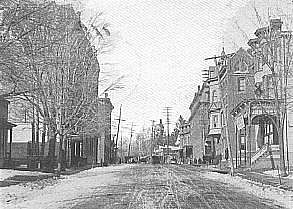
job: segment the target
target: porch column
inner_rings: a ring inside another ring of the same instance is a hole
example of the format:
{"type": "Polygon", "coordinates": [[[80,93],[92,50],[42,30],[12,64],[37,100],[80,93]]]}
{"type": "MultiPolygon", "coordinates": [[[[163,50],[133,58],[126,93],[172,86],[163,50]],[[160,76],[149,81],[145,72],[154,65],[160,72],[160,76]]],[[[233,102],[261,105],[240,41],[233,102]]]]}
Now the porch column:
{"type": "Polygon", "coordinates": [[[94,150],[95,156],[95,164],[99,163],[98,162],[98,153],[99,143],[98,136],[95,140],[96,142],[95,146],[96,145],[94,149],[95,151],[94,150]]]}
{"type": "Polygon", "coordinates": [[[277,127],[276,129],[275,125],[273,125],[273,145],[279,145],[279,141],[277,131],[277,127]]]}
{"type": "Polygon", "coordinates": [[[237,146],[237,145],[240,140],[239,141],[240,130],[239,132],[237,126],[236,129],[236,135],[235,150],[235,157],[236,159],[235,164],[235,168],[239,167],[238,166],[238,158],[237,151],[238,153],[237,146]]]}
{"type": "Polygon", "coordinates": [[[78,140],[75,144],[76,151],[75,154],[77,157],[80,157],[80,150],[81,146],[80,148],[80,143],[78,140]]]}
{"type": "Polygon", "coordinates": [[[9,138],[10,136],[9,149],[9,161],[11,161],[12,157],[12,128],[10,128],[10,132],[9,136],[10,134],[9,138]]]}

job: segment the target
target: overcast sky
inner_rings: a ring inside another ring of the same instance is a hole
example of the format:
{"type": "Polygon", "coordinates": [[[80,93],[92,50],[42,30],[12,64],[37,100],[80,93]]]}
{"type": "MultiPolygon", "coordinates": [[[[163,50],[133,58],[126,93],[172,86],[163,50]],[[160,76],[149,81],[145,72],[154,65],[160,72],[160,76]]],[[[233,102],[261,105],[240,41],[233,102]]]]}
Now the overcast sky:
{"type": "MultiPolygon", "coordinates": [[[[244,29],[251,38],[258,24],[253,17],[251,4],[247,6],[247,0],[146,0],[139,1],[135,0],[87,0],[82,2],[82,18],[86,20],[98,12],[103,12],[103,19],[110,24],[110,29],[113,36],[115,48],[107,55],[100,55],[99,60],[101,64],[102,76],[111,72],[113,79],[121,75],[125,75],[124,83],[125,89],[108,93],[114,105],[113,118],[118,118],[120,104],[122,104],[122,117],[127,120],[125,125],[135,122],[137,131],[143,124],[146,128],[151,126],[151,120],[159,121],[161,117],[165,122],[164,109],[165,105],[172,107],[171,120],[174,124],[180,114],[188,120],[189,114],[189,106],[198,87],[202,83],[201,71],[214,63],[205,61],[204,58],[220,54],[224,45],[228,53],[240,47],[245,47],[245,37],[233,23],[232,16],[241,17],[238,24],[244,29]],[[115,65],[102,65],[109,62],[115,65]]],[[[290,0],[266,0],[264,4],[255,4],[261,8],[265,15],[275,12],[265,8],[272,3],[277,4],[283,3],[289,4],[290,0]]]]}

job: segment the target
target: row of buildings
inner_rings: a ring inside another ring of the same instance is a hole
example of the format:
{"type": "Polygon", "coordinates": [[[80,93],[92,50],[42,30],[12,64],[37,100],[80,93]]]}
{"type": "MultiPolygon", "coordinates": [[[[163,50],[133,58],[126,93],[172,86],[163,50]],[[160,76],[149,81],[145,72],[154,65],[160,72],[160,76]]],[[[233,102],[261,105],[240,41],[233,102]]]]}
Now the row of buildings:
{"type": "MultiPolygon", "coordinates": [[[[106,165],[114,162],[115,158],[114,153],[114,142],[111,138],[111,113],[114,108],[106,93],[105,98],[99,98],[97,103],[98,109],[98,115],[100,123],[96,133],[92,134],[70,134],[66,136],[63,145],[62,156],[63,154],[63,167],[76,167],[88,165],[96,166],[97,165],[106,165]]],[[[8,110],[10,101],[0,96],[0,167],[16,167],[22,165],[37,167],[32,165],[31,166],[32,160],[36,163],[40,163],[40,167],[46,167],[46,158],[48,155],[48,131],[40,129],[39,135],[41,136],[45,133],[45,143],[39,142],[34,142],[33,146],[32,145],[33,126],[30,122],[26,123],[13,123],[9,122],[8,110]],[[32,151],[32,147],[36,150],[41,150],[44,145],[44,153],[40,155],[40,152],[32,151]],[[21,142],[15,141],[13,137],[22,138],[21,142]],[[17,130],[17,133],[13,133],[13,130],[18,128],[18,125],[23,128],[17,130]]],[[[59,145],[58,141],[55,145],[55,158],[56,160],[59,153],[59,145]]]]}
{"type": "Polygon", "coordinates": [[[234,167],[249,167],[253,168],[268,167],[276,167],[281,161],[286,163],[287,168],[293,164],[293,114],[292,99],[293,86],[292,63],[293,55],[292,32],[282,30],[282,21],[278,19],[272,19],[267,27],[257,29],[255,33],[256,38],[249,40],[247,50],[241,48],[236,52],[226,55],[224,48],[220,56],[209,58],[214,60],[215,64],[203,72],[204,82],[199,86],[189,107],[191,115],[188,121],[181,126],[181,145],[184,150],[192,149],[192,154],[184,156],[191,158],[196,162],[201,161],[206,161],[217,164],[223,163],[229,159],[233,159],[234,167]]]}

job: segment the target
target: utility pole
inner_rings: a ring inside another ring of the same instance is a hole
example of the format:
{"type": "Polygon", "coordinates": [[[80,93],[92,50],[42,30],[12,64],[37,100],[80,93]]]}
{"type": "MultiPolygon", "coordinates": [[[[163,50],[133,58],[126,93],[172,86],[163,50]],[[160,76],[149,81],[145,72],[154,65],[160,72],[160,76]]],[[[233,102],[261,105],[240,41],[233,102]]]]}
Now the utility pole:
{"type": "Polygon", "coordinates": [[[122,139],[123,141],[122,136],[122,131],[121,133],[121,138],[120,143],[120,147],[121,157],[120,155],[121,159],[121,164],[123,161],[123,143],[122,139]]]}
{"type": "Polygon", "coordinates": [[[130,156],[131,142],[133,134],[133,121],[131,127],[131,131],[130,135],[131,133],[130,138],[129,145],[128,154],[128,158],[130,156]]]}
{"type": "Polygon", "coordinates": [[[226,138],[227,144],[229,155],[231,167],[230,173],[233,177],[234,175],[234,165],[232,153],[232,149],[230,141],[228,126],[227,122],[228,120],[227,121],[228,117],[227,108],[225,108],[225,117],[226,121],[225,119],[226,123],[225,125],[226,133],[226,138]]]}
{"type": "MultiPolygon", "coordinates": [[[[32,120],[31,124],[32,130],[31,134],[33,135],[31,135],[32,139],[32,156],[36,155],[35,154],[35,108],[36,107],[32,106],[32,120]]],[[[34,103],[34,98],[33,101],[34,103]]]]}
{"type": "Polygon", "coordinates": [[[117,154],[118,150],[118,141],[120,126],[121,121],[126,121],[121,119],[122,104],[120,105],[119,118],[115,120],[118,120],[118,124],[116,137],[115,146],[115,160],[117,164],[117,158],[118,158],[117,154]]]}
{"type": "MultiPolygon", "coordinates": [[[[286,36],[282,36],[283,40],[283,50],[284,58],[283,56],[284,70],[284,102],[285,108],[284,106],[285,115],[284,117],[286,118],[285,123],[285,132],[286,150],[287,154],[286,156],[288,173],[289,175],[290,170],[289,161],[289,157],[288,138],[288,106],[287,102],[288,78],[289,65],[288,60],[293,59],[289,57],[288,58],[286,57],[290,55],[290,46],[292,39],[293,35],[292,31],[286,36]],[[287,46],[286,43],[286,38],[288,41],[287,46]],[[287,52],[286,50],[287,47],[287,52]]],[[[284,124],[283,125],[284,127],[284,124]]]]}
{"type": "Polygon", "coordinates": [[[155,139],[154,132],[154,126],[155,120],[151,120],[152,124],[152,134],[150,146],[150,159],[151,157],[150,161],[152,164],[152,159],[153,147],[154,137],[155,139]]]}
{"type": "Polygon", "coordinates": [[[165,107],[166,120],[167,128],[167,162],[169,159],[169,153],[170,155],[169,150],[170,136],[169,132],[170,118],[170,113],[171,107],[165,107]]]}

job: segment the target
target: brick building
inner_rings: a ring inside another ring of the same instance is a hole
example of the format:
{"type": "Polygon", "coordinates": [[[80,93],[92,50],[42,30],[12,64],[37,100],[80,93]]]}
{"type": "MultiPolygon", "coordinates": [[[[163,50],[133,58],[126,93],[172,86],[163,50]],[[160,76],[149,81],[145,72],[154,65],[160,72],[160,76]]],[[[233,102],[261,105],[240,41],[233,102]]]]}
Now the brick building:
{"type": "MultiPolygon", "coordinates": [[[[240,48],[237,52],[233,53],[229,58],[225,57],[225,65],[223,65],[219,72],[219,87],[222,95],[220,100],[221,104],[221,116],[222,136],[220,142],[222,149],[222,156],[227,159],[228,158],[227,153],[229,156],[227,141],[227,137],[229,137],[232,152],[232,156],[235,162],[235,166],[238,167],[238,165],[247,164],[247,151],[248,153],[247,139],[245,127],[236,127],[236,119],[230,113],[236,108],[238,104],[254,98],[254,89],[253,66],[253,60],[250,54],[244,49],[240,48]]],[[[241,117],[237,119],[244,123],[246,115],[241,117]]]]}
{"type": "Polygon", "coordinates": [[[190,130],[190,138],[191,144],[193,148],[193,158],[195,162],[197,162],[203,160],[204,158],[208,158],[212,156],[211,144],[208,143],[210,142],[206,142],[206,137],[208,133],[209,117],[208,111],[209,103],[209,87],[206,81],[201,85],[203,86],[198,86],[198,90],[194,97],[192,102],[189,108],[191,113],[190,118],[189,116],[190,130]]]}
{"type": "Polygon", "coordinates": [[[97,117],[97,124],[95,124],[95,133],[88,134],[72,135],[65,141],[65,149],[67,166],[97,165],[107,165],[113,162],[114,158],[114,144],[111,138],[111,113],[114,108],[106,93],[105,98],[99,98],[97,104],[97,109],[98,113],[97,117]]]}

